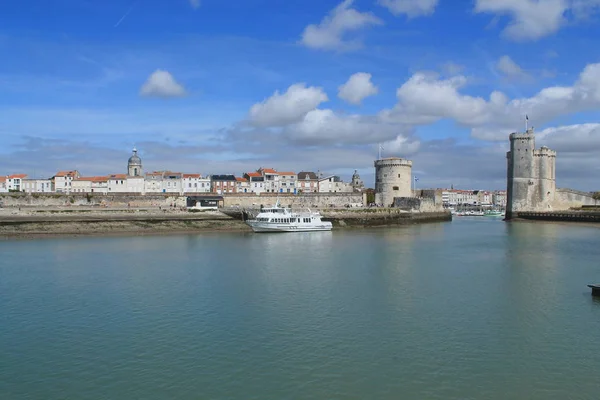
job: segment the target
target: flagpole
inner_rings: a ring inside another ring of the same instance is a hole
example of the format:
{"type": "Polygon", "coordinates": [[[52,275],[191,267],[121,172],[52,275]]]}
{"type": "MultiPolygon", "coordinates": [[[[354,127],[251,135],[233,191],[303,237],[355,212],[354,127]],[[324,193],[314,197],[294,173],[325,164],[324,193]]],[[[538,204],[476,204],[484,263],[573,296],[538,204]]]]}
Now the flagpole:
{"type": "Polygon", "coordinates": [[[526,128],[525,133],[529,132],[528,131],[528,115],[526,115],[525,124],[526,124],[526,128]]]}

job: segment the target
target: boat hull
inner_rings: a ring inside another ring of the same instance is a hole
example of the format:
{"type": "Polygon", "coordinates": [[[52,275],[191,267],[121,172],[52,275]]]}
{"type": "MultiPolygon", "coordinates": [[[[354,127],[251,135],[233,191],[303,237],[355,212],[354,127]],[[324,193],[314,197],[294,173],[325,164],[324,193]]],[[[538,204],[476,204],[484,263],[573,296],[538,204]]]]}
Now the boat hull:
{"type": "Polygon", "coordinates": [[[247,224],[252,228],[254,232],[261,233],[266,233],[273,232],[271,233],[282,232],[302,232],[325,231],[332,231],[332,226],[331,222],[321,222],[317,224],[306,225],[300,224],[282,224],[265,222],[251,221],[246,221],[247,224]]]}

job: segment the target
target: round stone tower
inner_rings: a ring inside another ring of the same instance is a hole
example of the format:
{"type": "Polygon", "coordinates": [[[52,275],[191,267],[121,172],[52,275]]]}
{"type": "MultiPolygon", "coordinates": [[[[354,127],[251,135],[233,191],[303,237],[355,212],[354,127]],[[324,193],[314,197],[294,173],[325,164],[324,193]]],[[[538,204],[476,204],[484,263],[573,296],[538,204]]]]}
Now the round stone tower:
{"type": "Polygon", "coordinates": [[[412,197],[411,181],[412,177],[412,161],[395,157],[379,159],[375,161],[375,202],[389,208],[393,203],[395,197],[412,197]]]}
{"type": "Polygon", "coordinates": [[[142,176],[142,162],[140,158],[137,154],[137,150],[135,147],[133,150],[132,156],[129,158],[128,163],[128,175],[131,176],[142,176]]]}

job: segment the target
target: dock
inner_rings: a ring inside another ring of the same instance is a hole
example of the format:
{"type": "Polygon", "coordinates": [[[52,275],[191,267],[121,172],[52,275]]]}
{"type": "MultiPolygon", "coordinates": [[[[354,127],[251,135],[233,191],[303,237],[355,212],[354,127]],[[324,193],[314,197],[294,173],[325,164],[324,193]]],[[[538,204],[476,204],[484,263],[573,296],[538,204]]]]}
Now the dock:
{"type": "Polygon", "coordinates": [[[592,296],[600,296],[600,284],[592,284],[588,285],[592,290],[592,296]]]}

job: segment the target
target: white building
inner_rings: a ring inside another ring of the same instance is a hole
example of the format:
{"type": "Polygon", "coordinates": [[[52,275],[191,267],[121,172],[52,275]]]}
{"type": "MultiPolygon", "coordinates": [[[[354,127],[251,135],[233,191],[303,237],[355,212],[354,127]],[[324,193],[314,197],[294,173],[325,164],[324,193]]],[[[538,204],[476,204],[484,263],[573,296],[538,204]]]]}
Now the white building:
{"type": "Polygon", "coordinates": [[[293,172],[278,172],[279,178],[279,186],[278,191],[281,193],[297,193],[297,174],[293,172]]]}
{"type": "Polygon", "coordinates": [[[101,176],[94,177],[80,177],[73,180],[71,189],[73,193],[95,193],[106,194],[108,191],[108,178],[101,176]]]}
{"type": "Polygon", "coordinates": [[[201,174],[182,174],[182,181],[183,193],[209,193],[211,190],[211,183],[209,178],[202,178],[201,174]]]}
{"type": "Polygon", "coordinates": [[[351,183],[347,183],[343,182],[339,176],[332,175],[325,177],[319,178],[318,185],[318,191],[321,193],[353,193],[354,189],[351,183]]]}
{"type": "Polygon", "coordinates": [[[243,178],[247,180],[248,184],[248,191],[252,193],[258,194],[262,193],[266,191],[265,184],[265,180],[263,176],[260,172],[248,172],[243,175],[243,178]]]}
{"type": "Polygon", "coordinates": [[[246,178],[242,177],[236,177],[236,192],[239,193],[251,193],[249,181],[246,178]]]}
{"type": "Polygon", "coordinates": [[[4,177],[0,176],[0,193],[4,193],[8,192],[7,181],[7,177],[4,177]]]}
{"type": "Polygon", "coordinates": [[[144,184],[145,188],[145,193],[174,193],[183,194],[183,183],[182,174],[178,172],[164,171],[156,171],[151,173],[147,173],[144,184]]]}
{"type": "Polygon", "coordinates": [[[80,173],[76,170],[71,171],[61,171],[56,174],[52,179],[54,182],[54,188],[55,192],[60,193],[64,193],[68,194],[71,193],[72,185],[73,180],[80,177],[80,173]]]}
{"type": "Polygon", "coordinates": [[[50,193],[54,191],[52,184],[52,180],[48,179],[22,179],[22,185],[23,189],[22,190],[28,193],[50,193]]]}
{"type": "Polygon", "coordinates": [[[22,191],[24,190],[23,185],[23,180],[28,176],[25,174],[12,174],[14,175],[9,175],[6,180],[6,184],[8,192],[13,191],[22,191]]]}
{"type": "Polygon", "coordinates": [[[264,188],[266,192],[271,193],[279,192],[280,186],[280,179],[279,175],[276,170],[268,168],[260,168],[257,172],[263,176],[264,180],[264,188]]]}

